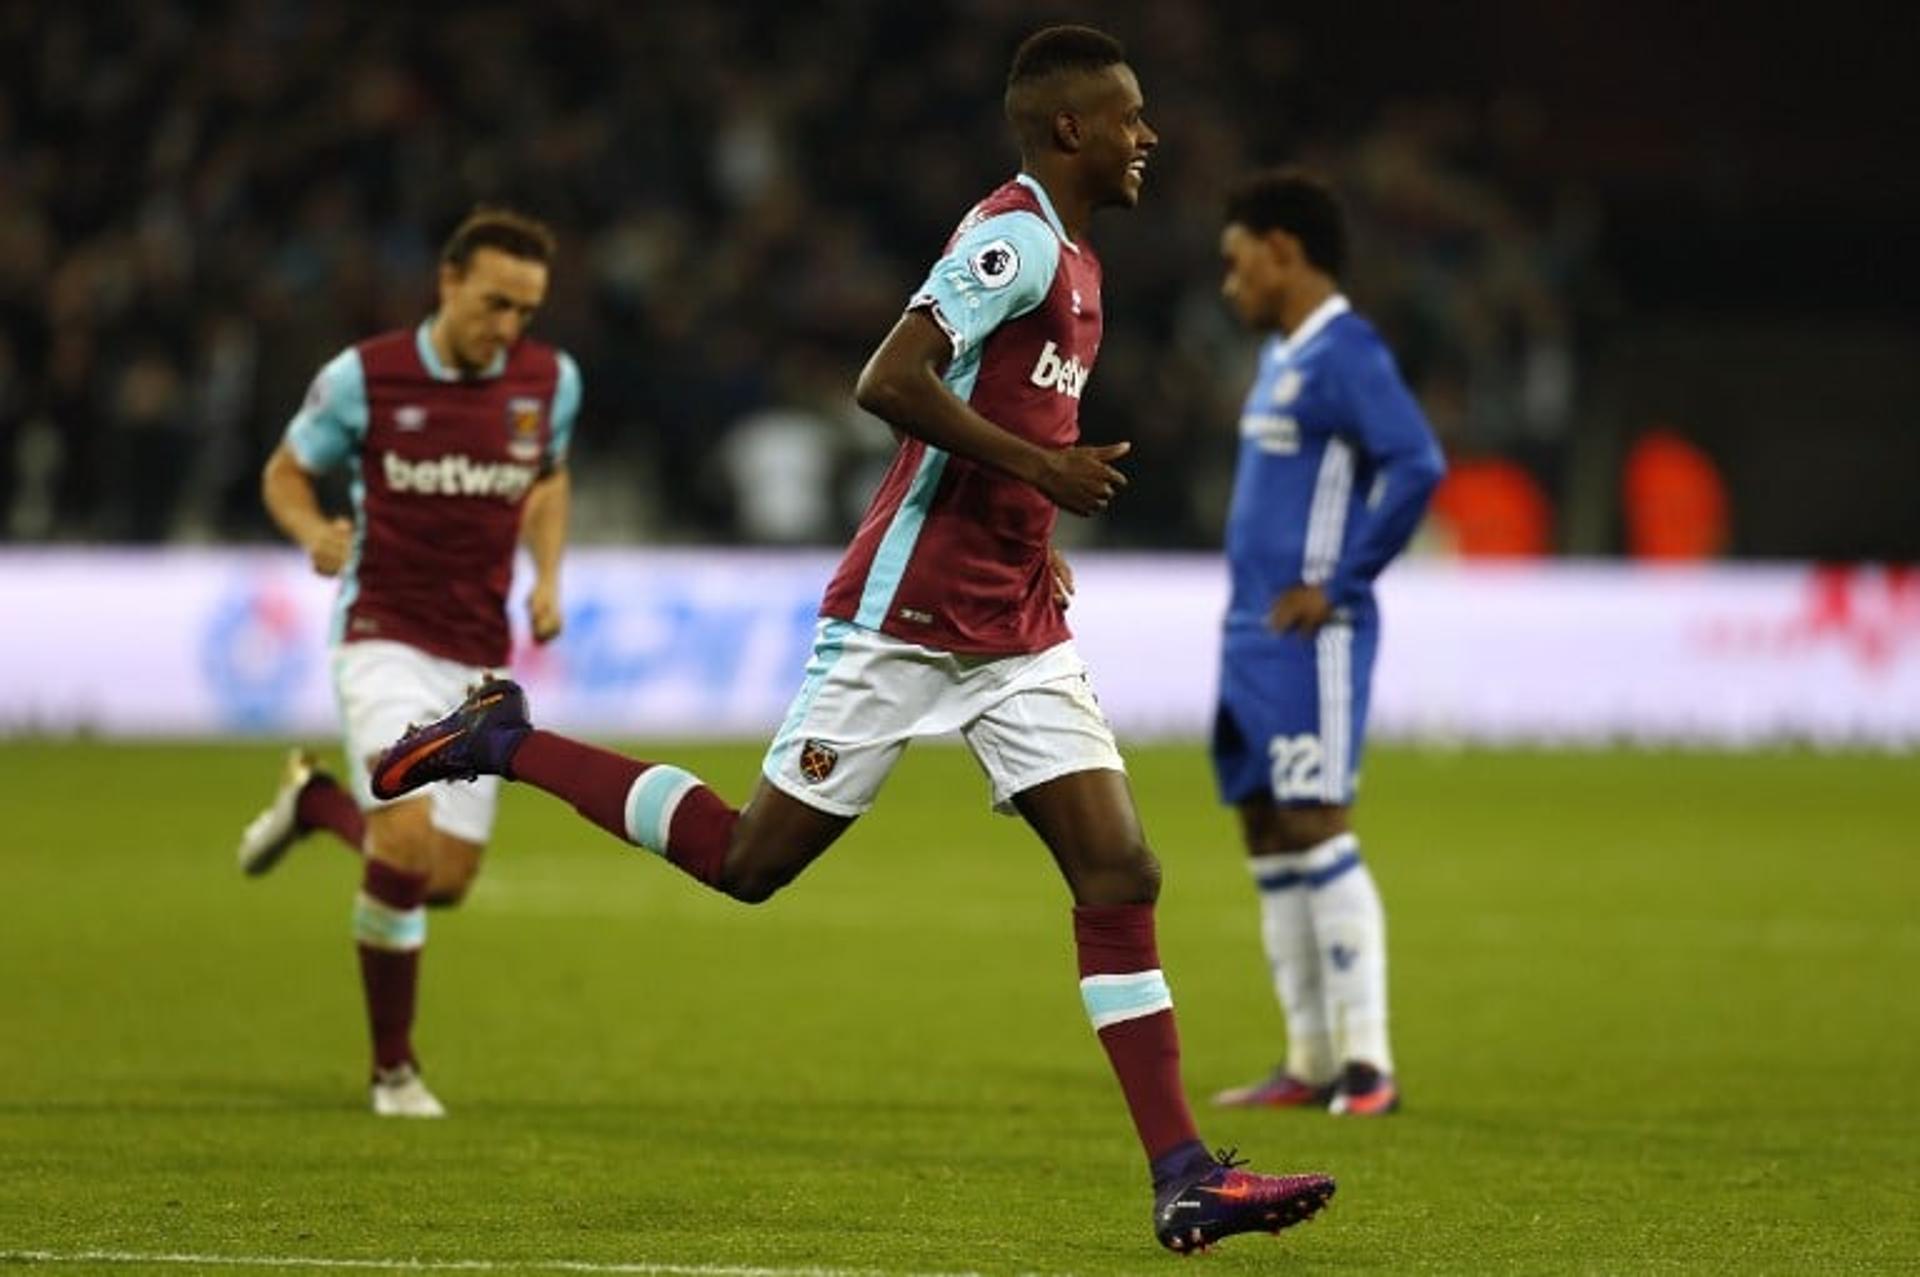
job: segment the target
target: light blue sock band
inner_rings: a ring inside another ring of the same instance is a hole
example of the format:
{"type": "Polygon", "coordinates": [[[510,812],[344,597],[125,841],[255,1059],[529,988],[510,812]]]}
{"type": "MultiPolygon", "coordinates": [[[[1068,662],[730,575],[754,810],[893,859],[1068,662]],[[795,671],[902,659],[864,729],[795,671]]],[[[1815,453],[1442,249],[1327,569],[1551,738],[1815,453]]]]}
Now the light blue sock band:
{"type": "Polygon", "coordinates": [[[352,922],[353,933],[356,941],[371,948],[403,952],[423,948],[427,933],[426,909],[417,906],[406,910],[397,910],[361,892],[356,898],[352,922]]]}
{"type": "Polygon", "coordinates": [[[1127,974],[1086,976],[1080,982],[1083,1003],[1096,1032],[1111,1025],[1169,1010],[1173,1004],[1169,987],[1160,969],[1127,974]]]}
{"type": "Polygon", "coordinates": [[[661,764],[650,767],[635,781],[627,796],[625,818],[628,839],[633,843],[656,854],[665,855],[672,818],[682,800],[701,782],[690,773],[670,765],[661,764]]]}

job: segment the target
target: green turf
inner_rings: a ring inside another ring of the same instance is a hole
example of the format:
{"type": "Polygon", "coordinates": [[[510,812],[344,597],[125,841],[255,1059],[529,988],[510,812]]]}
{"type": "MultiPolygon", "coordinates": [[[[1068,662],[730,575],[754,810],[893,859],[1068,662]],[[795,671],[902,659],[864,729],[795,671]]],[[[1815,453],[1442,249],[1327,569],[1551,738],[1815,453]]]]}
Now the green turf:
{"type": "MultiPolygon", "coordinates": [[[[0,749],[0,1250],[301,1257],[1098,1273],[1171,1271],[1151,1241],[1143,1171],[1120,1101],[1079,1008],[1063,888],[1020,824],[987,815],[975,765],[952,749],[915,750],[875,813],[792,890],[757,910],[713,898],[648,856],[617,846],[541,795],[510,793],[492,862],[466,908],[433,916],[418,1040],[451,1121],[383,1124],[362,1112],[363,1036],[346,916],[356,873],[344,852],[313,842],[265,881],[242,881],[228,859],[232,835],[262,797],[278,760],[270,748],[13,744],[0,749]]],[[[1280,1238],[1235,1238],[1208,1260],[1208,1272],[1892,1272],[1920,1266],[1920,761],[1902,757],[1376,752],[1361,827],[1391,914],[1396,1039],[1409,1108],[1389,1122],[1338,1121],[1319,1114],[1202,1114],[1204,1132],[1272,1169],[1326,1168],[1342,1181],[1330,1214],[1280,1238]]],[[[1196,1096],[1262,1071],[1280,1049],[1244,873],[1196,749],[1140,749],[1131,757],[1148,829],[1168,868],[1160,928],[1196,1096]]],[[[738,796],[754,773],[754,751],[698,748],[681,759],[738,796]]]]}

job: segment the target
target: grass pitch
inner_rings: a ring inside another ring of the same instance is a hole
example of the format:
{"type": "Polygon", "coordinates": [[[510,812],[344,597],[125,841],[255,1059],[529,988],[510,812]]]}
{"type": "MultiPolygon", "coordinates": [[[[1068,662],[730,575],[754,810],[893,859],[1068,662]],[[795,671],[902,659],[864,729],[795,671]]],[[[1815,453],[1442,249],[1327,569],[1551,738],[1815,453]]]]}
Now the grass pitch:
{"type": "MultiPolygon", "coordinates": [[[[364,1112],[364,1037],[347,918],[355,865],[317,838],[261,882],[236,876],[229,849],[277,773],[270,747],[18,745],[0,749],[0,1261],[58,1271],[291,1271],[302,1265],[466,1264],[466,1271],[808,1272],[1172,1272],[1150,1237],[1145,1176],[1121,1102],[1078,1004],[1065,889],[1023,825],[989,815],[975,765],[955,749],[913,750],[875,813],[792,889],[757,910],[720,900],[534,792],[509,792],[490,865],[465,908],[432,916],[417,1040],[450,1121],[382,1123],[364,1112]]],[[[1201,1111],[1203,1133],[1271,1170],[1325,1168],[1342,1186],[1322,1220],[1279,1237],[1234,1238],[1206,1261],[1209,1273],[1869,1272],[1920,1268],[1920,760],[1880,757],[1378,752],[1370,756],[1360,831],[1389,907],[1396,1042],[1408,1110],[1387,1122],[1201,1111]]],[[[1245,873],[1197,748],[1156,748],[1130,754],[1147,828],[1168,869],[1160,929],[1195,1097],[1262,1072],[1281,1050],[1245,873]]],[[[757,749],[663,750],[741,797],[757,749]]]]}

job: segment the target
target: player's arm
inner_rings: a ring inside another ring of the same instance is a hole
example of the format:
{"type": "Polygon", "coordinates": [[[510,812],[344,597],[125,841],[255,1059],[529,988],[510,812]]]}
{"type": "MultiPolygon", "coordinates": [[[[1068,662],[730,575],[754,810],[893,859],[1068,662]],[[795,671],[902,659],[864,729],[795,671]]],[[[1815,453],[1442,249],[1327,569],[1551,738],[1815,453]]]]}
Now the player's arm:
{"type": "Polygon", "coordinates": [[[564,618],[560,592],[561,563],[570,519],[571,482],[566,462],[583,393],[582,379],[577,364],[568,354],[557,352],[558,369],[550,413],[549,439],[540,477],[531,488],[522,514],[521,539],[533,558],[535,577],[528,601],[529,620],[535,642],[546,643],[560,635],[564,618]]]}
{"type": "Polygon", "coordinates": [[[326,576],[337,575],[351,558],[354,528],[350,520],[329,515],[321,508],[313,476],[345,462],[356,450],[365,433],[367,416],[364,383],[357,353],[350,349],[327,364],[315,378],[303,404],[290,423],[283,439],[268,460],[262,474],[262,503],[277,526],[306,552],[316,572],[326,576]]]}
{"type": "Polygon", "coordinates": [[[1370,463],[1375,477],[1359,518],[1324,588],[1334,607],[1346,604],[1361,592],[1410,541],[1446,467],[1439,446],[1424,415],[1384,348],[1373,348],[1356,357],[1339,383],[1354,426],[1354,442],[1370,463]]]}
{"type": "Polygon", "coordinates": [[[564,623],[560,599],[560,571],[570,512],[570,476],[564,467],[542,476],[531,488],[523,515],[521,536],[533,559],[535,579],[527,602],[533,638],[543,644],[558,636],[564,623]]]}
{"type": "Polygon", "coordinates": [[[323,576],[335,576],[343,569],[351,553],[353,526],[348,519],[328,516],[320,505],[312,476],[303,468],[286,442],[280,443],[270,457],[262,474],[262,496],[265,507],[278,528],[306,552],[315,571],[323,576]]]}
{"type": "Polygon", "coordinates": [[[951,362],[978,350],[998,327],[1041,306],[1052,285],[1061,252],[1058,238],[1045,221],[1026,211],[989,216],[961,233],[916,292],[907,311],[868,361],[855,389],[858,403],[899,430],[938,448],[990,466],[1035,486],[1053,502],[1076,514],[1095,514],[1126,481],[1108,462],[1126,453],[1128,445],[1057,450],[1038,447],[981,416],[949,388],[942,375],[951,362]]]}
{"type": "Polygon", "coordinates": [[[900,430],[941,449],[989,465],[1033,485],[1062,508],[1086,516],[1104,509],[1118,488],[1128,481],[1107,462],[1128,452],[1129,443],[1053,450],[1036,446],[987,420],[951,391],[940,375],[954,352],[950,337],[924,309],[905,313],[862,369],[856,388],[858,405],[900,430]]]}

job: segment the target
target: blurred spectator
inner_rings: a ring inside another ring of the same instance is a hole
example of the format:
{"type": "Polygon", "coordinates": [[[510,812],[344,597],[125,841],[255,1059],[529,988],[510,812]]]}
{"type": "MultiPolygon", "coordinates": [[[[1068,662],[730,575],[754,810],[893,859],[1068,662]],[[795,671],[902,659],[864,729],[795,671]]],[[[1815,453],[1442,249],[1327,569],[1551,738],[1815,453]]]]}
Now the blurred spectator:
{"type": "MultiPolygon", "coordinates": [[[[976,144],[999,127],[990,76],[1037,19],[1020,4],[638,6],[571,0],[530,8],[483,0],[447,11],[342,0],[166,0],[116,7],[0,1],[0,490],[8,537],[38,538],[264,535],[252,478],[318,364],[356,334],[414,321],[435,238],[478,200],[499,198],[537,210],[561,231],[564,264],[541,329],[580,358],[586,383],[582,510],[645,509],[648,536],[839,541],[861,503],[841,491],[868,455],[849,414],[777,371],[795,348],[842,397],[968,199],[1005,178],[1015,155],[976,144]]],[[[1356,302],[1381,321],[1417,386],[1433,367],[1463,370],[1462,445],[1518,457],[1556,483],[1576,385],[1579,324],[1570,300],[1592,250],[1591,201],[1546,179],[1548,124],[1531,100],[1406,99],[1369,118],[1359,66],[1318,71],[1297,32],[1253,0],[1185,8],[1122,0],[1097,17],[1131,40],[1164,145],[1138,213],[1101,227],[1108,348],[1088,391],[1088,435],[1135,441],[1134,488],[1106,519],[1067,525],[1071,535],[1144,546],[1217,546],[1243,346],[1218,314],[1216,241],[1221,190],[1241,167],[1291,156],[1320,164],[1346,188],[1370,273],[1352,282],[1356,302]]]]}
{"type": "Polygon", "coordinates": [[[1429,516],[1439,546],[1464,558],[1522,558],[1543,556],[1552,552],[1553,520],[1551,504],[1538,482],[1524,467],[1512,461],[1496,458],[1453,459],[1431,502],[1429,516]]]}
{"type": "Polygon", "coordinates": [[[1725,553],[1730,543],[1731,517],[1726,485],[1711,457],[1672,427],[1656,426],[1641,433],[1629,450],[1623,469],[1621,493],[1628,551],[1634,558],[1683,561],[1711,558],[1725,553]]]}

